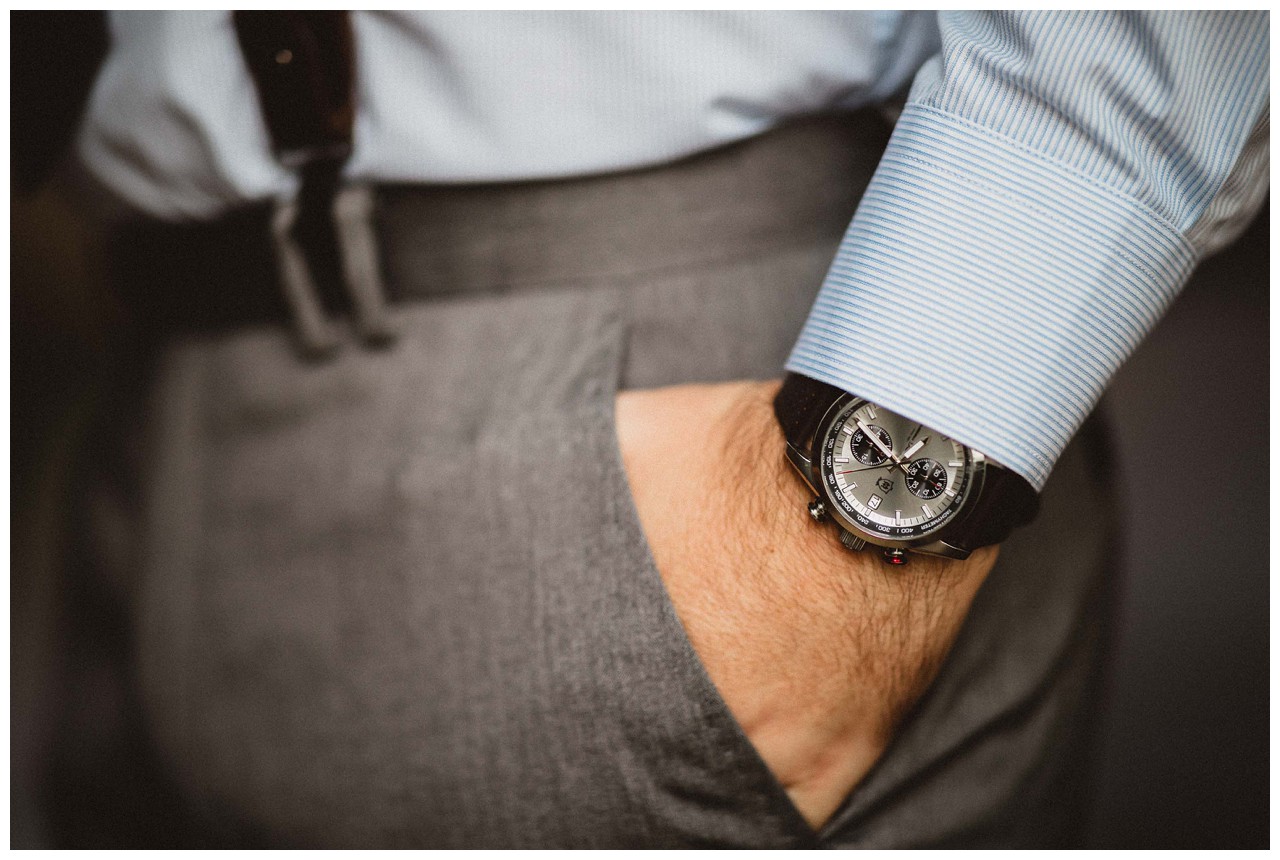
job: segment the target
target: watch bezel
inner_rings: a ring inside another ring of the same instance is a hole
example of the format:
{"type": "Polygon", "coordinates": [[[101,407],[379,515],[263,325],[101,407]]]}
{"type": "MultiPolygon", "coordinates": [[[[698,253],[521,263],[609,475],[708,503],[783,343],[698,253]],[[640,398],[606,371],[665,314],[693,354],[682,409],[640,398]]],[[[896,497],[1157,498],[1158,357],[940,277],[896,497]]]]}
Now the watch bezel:
{"type": "Polygon", "coordinates": [[[987,461],[981,453],[964,445],[968,464],[966,480],[958,501],[948,508],[952,511],[945,523],[923,534],[907,537],[897,537],[867,528],[846,514],[840,502],[833,494],[824,471],[824,452],[829,429],[834,422],[845,410],[854,411],[869,403],[885,409],[869,399],[846,393],[832,401],[822,415],[809,446],[811,484],[822,500],[829,514],[840,527],[866,542],[883,548],[917,550],[927,548],[939,553],[938,544],[944,543],[957,524],[963,522],[975,499],[980,496],[985,477],[987,461]]]}

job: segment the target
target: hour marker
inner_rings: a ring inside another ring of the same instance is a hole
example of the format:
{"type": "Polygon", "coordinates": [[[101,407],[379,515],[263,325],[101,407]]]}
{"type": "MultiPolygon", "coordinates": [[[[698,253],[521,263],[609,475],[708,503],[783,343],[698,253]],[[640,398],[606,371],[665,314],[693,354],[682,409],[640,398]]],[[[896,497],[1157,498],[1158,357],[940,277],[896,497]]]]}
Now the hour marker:
{"type": "Polygon", "coordinates": [[[872,494],[868,501],[868,506],[873,510],[877,510],[882,500],[880,496],[872,494]]]}
{"type": "Polygon", "coordinates": [[[877,412],[875,406],[872,404],[868,404],[867,409],[867,414],[868,418],[873,420],[877,418],[877,412]]]}
{"type": "Polygon", "coordinates": [[[947,497],[953,498],[957,495],[956,490],[949,488],[944,491],[944,495],[949,496],[947,497]]]}
{"type": "Polygon", "coordinates": [[[855,432],[855,427],[851,425],[847,424],[842,428],[844,433],[851,435],[855,432]]]}
{"type": "Polygon", "coordinates": [[[902,511],[900,510],[896,510],[895,513],[895,520],[900,521],[901,521],[902,517],[902,511]]]}
{"type": "Polygon", "coordinates": [[[834,459],[836,464],[847,464],[850,462],[849,458],[844,458],[838,457],[834,459]]]}
{"type": "Polygon", "coordinates": [[[963,461],[950,461],[948,464],[950,467],[957,468],[963,466],[963,461]]]}
{"type": "Polygon", "coordinates": [[[926,504],[922,504],[921,508],[926,518],[932,518],[934,515],[930,507],[926,504]]]}

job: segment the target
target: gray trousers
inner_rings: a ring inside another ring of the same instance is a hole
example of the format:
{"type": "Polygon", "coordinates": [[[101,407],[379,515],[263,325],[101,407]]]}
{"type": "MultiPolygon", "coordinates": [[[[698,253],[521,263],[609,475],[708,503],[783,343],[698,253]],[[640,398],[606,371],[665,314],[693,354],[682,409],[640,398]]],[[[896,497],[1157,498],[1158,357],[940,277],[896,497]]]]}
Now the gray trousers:
{"type": "Polygon", "coordinates": [[[607,177],[487,187],[381,189],[378,222],[399,339],[389,351],[349,349],[321,366],[298,361],[282,326],[262,325],[170,338],[159,359],[138,448],[139,538],[130,551],[102,549],[103,565],[127,582],[141,714],[159,763],[214,841],[233,833],[267,845],[482,847],[1059,845],[1070,840],[1078,815],[1109,605],[1109,506],[1098,446],[1078,438],[1054,471],[1038,521],[1009,541],[932,689],[909,715],[888,752],[819,834],[807,827],[724,705],[687,640],[647,548],[617,451],[612,408],[618,388],[777,376],[885,141],[885,129],[863,114],[810,121],[670,166],[607,177]]]}

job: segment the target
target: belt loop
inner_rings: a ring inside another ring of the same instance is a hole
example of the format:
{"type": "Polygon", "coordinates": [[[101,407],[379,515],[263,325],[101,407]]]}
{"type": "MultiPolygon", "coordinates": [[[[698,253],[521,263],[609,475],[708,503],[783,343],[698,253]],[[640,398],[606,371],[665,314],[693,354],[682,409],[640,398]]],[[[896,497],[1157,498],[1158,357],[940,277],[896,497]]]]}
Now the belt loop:
{"type": "Polygon", "coordinates": [[[382,276],[377,243],[373,228],[374,192],[368,185],[351,184],[340,188],[334,196],[332,212],[343,272],[343,281],[351,301],[357,335],[367,345],[373,347],[387,346],[394,341],[395,333],[387,311],[386,292],[382,276]]]}

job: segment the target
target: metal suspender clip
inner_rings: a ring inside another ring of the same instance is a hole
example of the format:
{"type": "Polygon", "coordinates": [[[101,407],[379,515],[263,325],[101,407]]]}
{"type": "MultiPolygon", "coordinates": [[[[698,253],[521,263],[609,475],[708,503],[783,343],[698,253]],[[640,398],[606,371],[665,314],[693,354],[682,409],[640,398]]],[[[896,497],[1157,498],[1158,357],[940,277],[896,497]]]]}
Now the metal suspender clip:
{"type": "Polygon", "coordinates": [[[302,354],[316,361],[334,356],[341,343],[340,329],[328,318],[314,274],[316,255],[303,236],[336,244],[339,274],[354,321],[355,334],[368,346],[385,346],[394,340],[373,226],[374,194],[368,185],[342,185],[341,172],[352,150],[354,122],[354,39],[349,12],[294,12],[236,11],[233,18],[239,45],[253,79],[276,159],[287,168],[298,172],[301,182],[297,196],[277,200],[270,227],[282,285],[302,354]],[[331,229],[307,230],[321,221],[331,229]]]}

